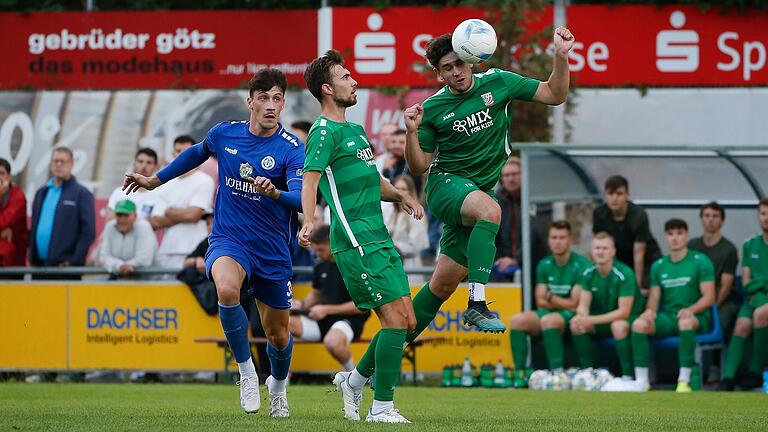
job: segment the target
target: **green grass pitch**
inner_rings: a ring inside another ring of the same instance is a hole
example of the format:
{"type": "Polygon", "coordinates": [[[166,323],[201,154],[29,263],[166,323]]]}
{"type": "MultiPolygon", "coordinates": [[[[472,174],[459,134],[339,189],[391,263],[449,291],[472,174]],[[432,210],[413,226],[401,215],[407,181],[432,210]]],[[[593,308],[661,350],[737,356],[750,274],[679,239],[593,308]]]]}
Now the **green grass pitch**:
{"type": "MultiPolygon", "coordinates": [[[[246,416],[239,407],[238,388],[233,385],[164,384],[40,384],[0,383],[0,431],[61,430],[128,431],[161,430],[198,431],[345,431],[399,428],[415,431],[481,431],[504,430],[529,431],[618,431],[622,430],[683,431],[704,431],[768,430],[768,395],[757,393],[725,393],[703,392],[681,395],[665,391],[631,394],[480,389],[457,389],[400,387],[396,394],[396,405],[414,424],[391,426],[347,422],[342,419],[340,394],[331,391],[331,386],[289,386],[290,419],[270,419],[265,400],[259,413],[246,416]]],[[[367,411],[372,399],[371,390],[366,390],[362,408],[367,411]]],[[[262,385],[262,398],[267,395],[262,385]]]]}

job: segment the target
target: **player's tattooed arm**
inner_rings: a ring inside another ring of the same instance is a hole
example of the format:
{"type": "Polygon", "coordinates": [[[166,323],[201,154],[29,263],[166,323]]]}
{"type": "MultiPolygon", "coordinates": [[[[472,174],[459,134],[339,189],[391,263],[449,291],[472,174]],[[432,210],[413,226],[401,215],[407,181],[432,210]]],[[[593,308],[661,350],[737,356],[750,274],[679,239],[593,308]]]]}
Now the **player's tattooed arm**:
{"type": "Polygon", "coordinates": [[[304,218],[302,227],[298,235],[299,244],[303,247],[307,248],[311,245],[309,239],[314,229],[313,223],[317,201],[317,189],[321,176],[321,172],[317,171],[304,171],[303,176],[301,199],[302,207],[304,218]]]}
{"type": "Polygon", "coordinates": [[[534,101],[550,105],[558,105],[566,101],[569,85],[569,78],[568,53],[575,43],[575,38],[571,32],[566,28],[561,26],[556,29],[553,36],[554,47],[553,64],[553,69],[549,79],[545,82],[541,82],[533,98],[534,101]]]}
{"type": "Polygon", "coordinates": [[[404,195],[385,178],[381,177],[380,179],[381,197],[382,201],[389,202],[398,202],[408,214],[419,220],[423,218],[424,214],[423,208],[417,199],[408,195],[404,195]]]}
{"type": "Polygon", "coordinates": [[[428,153],[422,150],[419,143],[418,133],[418,129],[423,118],[424,110],[422,104],[415,104],[404,111],[404,119],[406,127],[406,148],[405,157],[410,171],[416,175],[421,175],[425,173],[433,161],[433,153],[428,153]]]}

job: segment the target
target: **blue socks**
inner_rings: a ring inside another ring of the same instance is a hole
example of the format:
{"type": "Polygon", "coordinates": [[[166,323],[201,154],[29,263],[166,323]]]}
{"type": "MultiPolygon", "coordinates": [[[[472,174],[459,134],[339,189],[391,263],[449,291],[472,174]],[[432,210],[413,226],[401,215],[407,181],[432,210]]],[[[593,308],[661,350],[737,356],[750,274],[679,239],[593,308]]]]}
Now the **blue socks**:
{"type": "Polygon", "coordinates": [[[219,315],[222,326],[229,345],[237,362],[242,363],[248,361],[251,356],[248,335],[249,322],[244,310],[240,304],[228,306],[219,304],[219,315]]]}
{"type": "Polygon", "coordinates": [[[289,340],[287,346],[280,350],[268,342],[267,347],[267,353],[270,360],[272,377],[277,380],[285,380],[288,375],[292,355],[293,341],[293,336],[289,334],[289,340]]]}

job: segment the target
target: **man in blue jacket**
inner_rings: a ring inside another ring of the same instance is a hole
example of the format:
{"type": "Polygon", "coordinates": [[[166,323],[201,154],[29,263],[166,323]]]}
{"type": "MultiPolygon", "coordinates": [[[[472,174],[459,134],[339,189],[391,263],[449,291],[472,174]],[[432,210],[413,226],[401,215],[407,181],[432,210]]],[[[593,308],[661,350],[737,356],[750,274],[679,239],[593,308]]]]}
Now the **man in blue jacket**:
{"type": "Polygon", "coordinates": [[[84,265],[88,250],[95,238],[95,212],[93,195],[72,176],[73,160],[73,152],[68,147],[57,147],[52,152],[50,165],[51,179],[35,193],[32,212],[32,226],[30,234],[30,260],[33,266],[54,266],[63,267],[84,265]]]}

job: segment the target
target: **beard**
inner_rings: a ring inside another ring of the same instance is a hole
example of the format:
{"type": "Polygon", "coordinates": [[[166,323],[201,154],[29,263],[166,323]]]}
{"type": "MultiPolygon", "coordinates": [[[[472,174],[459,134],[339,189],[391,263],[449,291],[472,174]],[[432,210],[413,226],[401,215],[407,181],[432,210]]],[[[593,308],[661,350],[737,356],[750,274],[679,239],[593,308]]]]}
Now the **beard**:
{"type": "Polygon", "coordinates": [[[354,106],[357,102],[356,98],[352,95],[350,95],[346,98],[342,98],[334,97],[333,100],[336,105],[340,107],[347,108],[354,106]]]}

